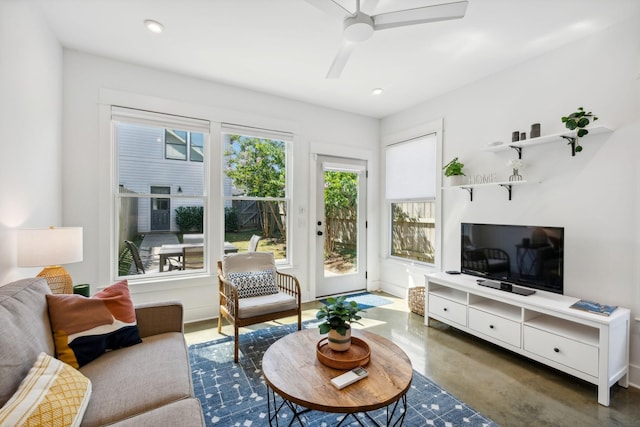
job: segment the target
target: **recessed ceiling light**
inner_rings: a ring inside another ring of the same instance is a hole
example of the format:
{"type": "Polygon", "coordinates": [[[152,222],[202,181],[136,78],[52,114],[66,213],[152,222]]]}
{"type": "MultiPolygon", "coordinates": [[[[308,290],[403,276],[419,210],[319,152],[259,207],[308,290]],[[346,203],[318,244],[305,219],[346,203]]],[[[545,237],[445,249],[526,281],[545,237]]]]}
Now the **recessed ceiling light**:
{"type": "Polygon", "coordinates": [[[371,95],[379,95],[383,93],[383,89],[381,88],[376,88],[372,90],[371,95]]]}
{"type": "Polygon", "coordinates": [[[161,23],[154,20],[148,19],[144,21],[144,23],[148,30],[155,33],[160,33],[163,31],[164,27],[161,23]]]}

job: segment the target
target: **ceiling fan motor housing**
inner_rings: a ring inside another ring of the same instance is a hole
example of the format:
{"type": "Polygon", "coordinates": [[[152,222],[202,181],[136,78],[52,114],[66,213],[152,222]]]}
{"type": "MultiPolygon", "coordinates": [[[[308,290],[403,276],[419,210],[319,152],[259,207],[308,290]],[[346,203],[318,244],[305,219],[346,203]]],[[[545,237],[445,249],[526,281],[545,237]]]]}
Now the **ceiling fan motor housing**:
{"type": "Polygon", "coordinates": [[[372,36],[374,31],[373,24],[373,19],[368,15],[358,11],[354,16],[346,18],[344,22],[344,32],[343,30],[344,39],[350,42],[361,42],[367,40],[372,36]]]}

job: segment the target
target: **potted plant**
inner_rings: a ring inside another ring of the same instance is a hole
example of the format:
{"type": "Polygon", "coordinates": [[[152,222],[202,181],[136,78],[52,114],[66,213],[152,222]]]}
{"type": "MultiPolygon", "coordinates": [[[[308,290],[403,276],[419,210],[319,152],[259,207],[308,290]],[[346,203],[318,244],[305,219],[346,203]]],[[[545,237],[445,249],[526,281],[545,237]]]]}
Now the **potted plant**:
{"type": "Polygon", "coordinates": [[[326,303],[316,314],[316,318],[324,321],[319,326],[319,330],[320,334],[328,333],[328,347],[336,351],[345,351],[349,349],[351,344],[351,323],[355,323],[362,318],[357,313],[361,311],[358,305],[355,301],[346,301],[346,296],[340,296],[336,298],[331,297],[327,298],[326,303]]]}
{"type": "Polygon", "coordinates": [[[586,112],[583,107],[579,107],[576,111],[567,116],[562,116],[561,121],[565,124],[566,128],[573,131],[576,130],[576,137],[566,137],[569,141],[569,143],[572,147],[572,155],[582,151],[582,147],[579,143],[579,138],[587,135],[588,131],[586,128],[590,123],[591,118],[594,122],[599,119],[590,111],[586,112]]]}
{"type": "Polygon", "coordinates": [[[462,177],[466,175],[462,171],[463,166],[465,165],[458,161],[458,157],[456,157],[443,167],[444,175],[451,178],[450,183],[452,185],[461,185],[464,183],[462,177]]]}

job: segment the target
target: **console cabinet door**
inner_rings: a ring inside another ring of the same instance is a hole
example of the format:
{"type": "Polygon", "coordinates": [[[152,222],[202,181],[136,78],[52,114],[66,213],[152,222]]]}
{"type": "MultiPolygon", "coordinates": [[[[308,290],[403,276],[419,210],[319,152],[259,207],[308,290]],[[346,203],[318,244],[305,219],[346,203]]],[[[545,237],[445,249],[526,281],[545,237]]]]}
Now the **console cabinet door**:
{"type": "Polygon", "coordinates": [[[467,306],[463,304],[446,299],[429,293],[429,316],[433,315],[437,318],[440,317],[464,327],[467,327],[467,306]]]}
{"type": "Polygon", "coordinates": [[[521,323],[517,322],[473,308],[469,308],[469,328],[478,332],[516,347],[520,348],[521,344],[521,323]]]}
{"type": "Polygon", "coordinates": [[[529,326],[524,325],[524,349],[528,351],[571,368],[578,370],[594,377],[598,377],[598,348],[593,346],[529,326]]]}

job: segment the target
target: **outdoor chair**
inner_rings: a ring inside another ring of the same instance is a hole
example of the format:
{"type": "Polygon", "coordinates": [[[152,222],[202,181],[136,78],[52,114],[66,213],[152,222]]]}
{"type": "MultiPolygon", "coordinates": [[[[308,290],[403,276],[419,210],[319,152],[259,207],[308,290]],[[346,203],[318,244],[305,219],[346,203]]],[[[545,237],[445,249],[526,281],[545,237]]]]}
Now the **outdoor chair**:
{"type": "Polygon", "coordinates": [[[219,301],[218,334],[222,329],[222,317],[226,318],[234,326],[234,362],[238,363],[239,343],[239,328],[250,325],[257,324],[290,316],[297,316],[298,330],[301,330],[301,295],[299,282],[294,276],[278,272],[275,267],[275,260],[272,252],[244,252],[225,256],[222,261],[218,261],[219,301]]]}
{"type": "Polygon", "coordinates": [[[133,241],[125,240],[125,244],[126,244],[132,256],[134,264],[136,268],[136,274],[145,274],[145,269],[140,256],[138,248],[133,241]]]}
{"type": "Polygon", "coordinates": [[[251,252],[256,252],[257,250],[258,244],[259,242],[262,238],[262,236],[256,235],[252,235],[248,244],[248,251],[251,252]]]}
{"type": "Polygon", "coordinates": [[[204,269],[204,246],[194,246],[192,247],[183,247],[182,264],[182,270],[193,269],[204,269]]]}

